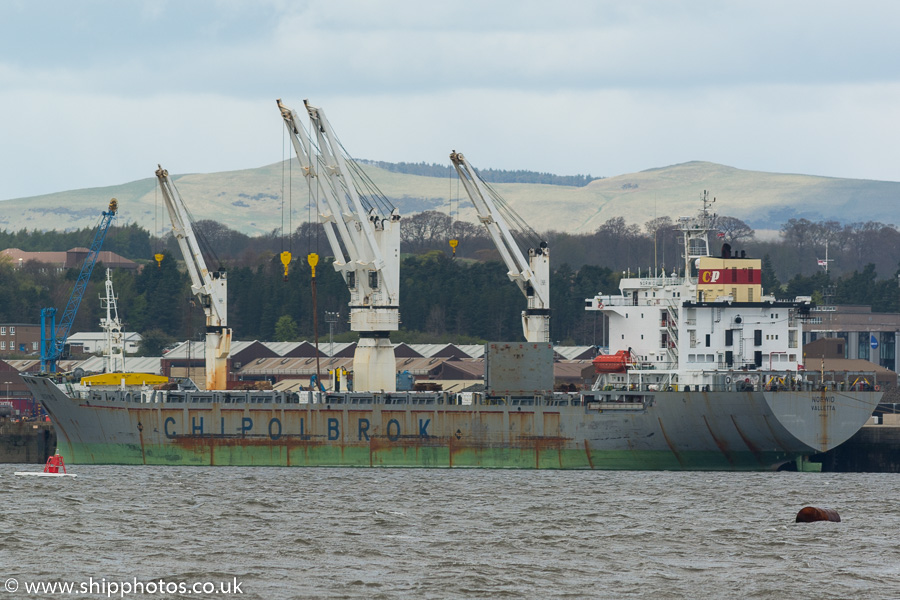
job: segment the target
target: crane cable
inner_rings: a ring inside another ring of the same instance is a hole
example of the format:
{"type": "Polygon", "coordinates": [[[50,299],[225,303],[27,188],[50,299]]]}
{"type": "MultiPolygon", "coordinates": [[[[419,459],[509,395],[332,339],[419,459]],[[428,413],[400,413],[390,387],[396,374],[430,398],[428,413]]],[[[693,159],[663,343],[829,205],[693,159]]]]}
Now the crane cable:
{"type": "Polygon", "coordinates": [[[164,257],[161,248],[162,244],[159,220],[160,209],[159,204],[159,187],[160,183],[158,180],[154,186],[154,211],[156,235],[156,252],[153,257],[157,263],[157,267],[161,269],[161,263],[164,257]]]}
{"type": "MultiPolygon", "coordinates": [[[[314,203],[318,214],[319,191],[318,176],[318,162],[321,152],[317,152],[315,157],[310,156],[310,168],[311,172],[306,175],[308,200],[307,205],[307,261],[311,269],[311,288],[314,343],[316,363],[315,386],[310,385],[310,389],[324,391],[321,381],[319,344],[318,335],[318,318],[317,295],[316,268],[319,261],[319,230],[318,217],[314,223],[312,217],[314,203]],[[315,253],[312,249],[313,227],[315,231],[315,253]],[[312,177],[316,177],[317,185],[313,187],[312,177]]],[[[309,147],[318,149],[313,141],[312,136],[308,135],[309,147]]],[[[307,135],[304,129],[303,134],[307,135]]]]}
{"type": "MultiPolygon", "coordinates": [[[[283,281],[288,282],[289,267],[292,256],[290,250],[284,250],[284,244],[285,233],[284,224],[285,220],[284,213],[285,181],[285,167],[286,128],[282,127],[282,133],[283,137],[282,146],[282,175],[281,182],[282,186],[281,215],[281,233],[282,251],[280,254],[280,260],[283,266],[283,281]]],[[[289,213],[292,213],[292,162],[289,162],[288,168],[289,186],[288,184],[289,207],[289,213]]],[[[292,249],[292,243],[293,232],[290,232],[291,240],[288,248],[292,249]]]]}
{"type": "Polygon", "coordinates": [[[454,235],[459,219],[459,177],[455,177],[453,176],[455,169],[451,168],[449,181],[450,185],[450,220],[451,220],[449,244],[452,249],[452,258],[456,258],[456,251],[458,244],[458,238],[454,235]],[[455,197],[453,191],[453,180],[456,179],[457,187],[455,197]],[[456,217],[454,221],[454,199],[456,203],[456,217]]]}

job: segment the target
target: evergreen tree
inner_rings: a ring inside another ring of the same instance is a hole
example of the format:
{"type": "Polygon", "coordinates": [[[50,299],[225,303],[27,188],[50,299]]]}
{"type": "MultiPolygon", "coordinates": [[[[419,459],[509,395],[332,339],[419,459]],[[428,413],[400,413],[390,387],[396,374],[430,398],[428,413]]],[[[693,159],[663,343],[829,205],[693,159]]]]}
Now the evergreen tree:
{"type": "Polygon", "coordinates": [[[162,356],[164,349],[168,346],[175,342],[175,338],[161,329],[155,328],[144,332],[142,335],[142,340],[139,346],[137,356],[162,356]]]}
{"type": "Polygon", "coordinates": [[[290,315],[283,315],[276,321],[275,328],[274,340],[278,342],[290,342],[298,340],[298,330],[296,321],[290,315]]]}
{"type": "Polygon", "coordinates": [[[762,260],[761,273],[761,282],[764,293],[772,294],[778,297],[781,295],[781,285],[776,274],[769,254],[766,254],[762,260]]]}

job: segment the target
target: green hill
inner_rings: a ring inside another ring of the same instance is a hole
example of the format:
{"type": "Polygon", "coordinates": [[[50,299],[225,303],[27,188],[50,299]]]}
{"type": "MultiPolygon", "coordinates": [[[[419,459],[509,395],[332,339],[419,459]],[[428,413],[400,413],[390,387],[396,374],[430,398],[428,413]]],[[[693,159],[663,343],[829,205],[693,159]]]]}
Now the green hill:
{"type": "MultiPolygon", "coordinates": [[[[756,229],[775,229],[792,217],[804,217],[814,221],[834,219],[841,222],[874,221],[892,225],[896,220],[895,202],[900,195],[900,183],[747,171],[707,162],[692,162],[596,180],[583,187],[519,183],[491,184],[534,229],[584,233],[593,231],[610,218],[623,217],[629,222],[641,224],[656,216],[680,217],[695,214],[702,190],[717,198],[714,211],[743,220],[756,229]]],[[[293,162],[237,171],[203,174],[171,174],[196,219],[214,219],[233,229],[253,235],[300,224],[308,218],[309,191],[299,169],[293,162]]],[[[69,191],[0,202],[0,229],[68,229],[95,226],[110,197],[120,200],[119,225],[136,223],[154,233],[168,231],[169,223],[153,177],[115,186],[69,191]]],[[[406,215],[427,210],[449,211],[452,203],[460,208],[460,219],[474,220],[474,210],[462,189],[452,177],[431,177],[391,171],[366,163],[363,168],[384,194],[406,215]]]]}

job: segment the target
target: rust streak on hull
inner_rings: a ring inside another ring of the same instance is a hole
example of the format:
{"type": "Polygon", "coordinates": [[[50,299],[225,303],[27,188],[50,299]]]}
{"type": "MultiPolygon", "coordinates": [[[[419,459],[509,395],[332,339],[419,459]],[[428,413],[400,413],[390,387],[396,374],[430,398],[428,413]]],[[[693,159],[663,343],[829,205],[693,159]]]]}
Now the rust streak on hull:
{"type": "Polygon", "coordinates": [[[677,450],[667,434],[661,419],[659,421],[658,419],[660,430],[670,450],[675,457],[680,466],[684,466],[684,462],[678,450],[677,450]]]}
{"type": "Polygon", "coordinates": [[[587,459],[589,465],[591,470],[594,470],[593,460],[592,460],[590,447],[587,439],[585,439],[584,442],[585,451],[587,459]]]}
{"type": "Polygon", "coordinates": [[[744,433],[738,425],[733,416],[732,417],[732,421],[738,434],[753,456],[762,464],[764,464],[763,455],[759,448],[754,444],[751,441],[744,433]]]}
{"type": "Polygon", "coordinates": [[[725,457],[729,464],[734,465],[734,460],[728,447],[727,444],[714,433],[708,419],[704,415],[703,420],[714,442],[725,457]]]}

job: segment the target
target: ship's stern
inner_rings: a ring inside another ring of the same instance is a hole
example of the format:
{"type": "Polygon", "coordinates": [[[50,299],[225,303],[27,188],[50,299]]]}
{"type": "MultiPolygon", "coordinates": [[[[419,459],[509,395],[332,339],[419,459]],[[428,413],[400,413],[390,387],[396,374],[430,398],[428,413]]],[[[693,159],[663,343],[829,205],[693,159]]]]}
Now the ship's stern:
{"type": "Polygon", "coordinates": [[[882,397],[881,391],[848,391],[829,389],[814,391],[763,391],[766,400],[779,425],[787,430],[791,435],[817,453],[827,451],[850,439],[870,418],[882,397]]]}

